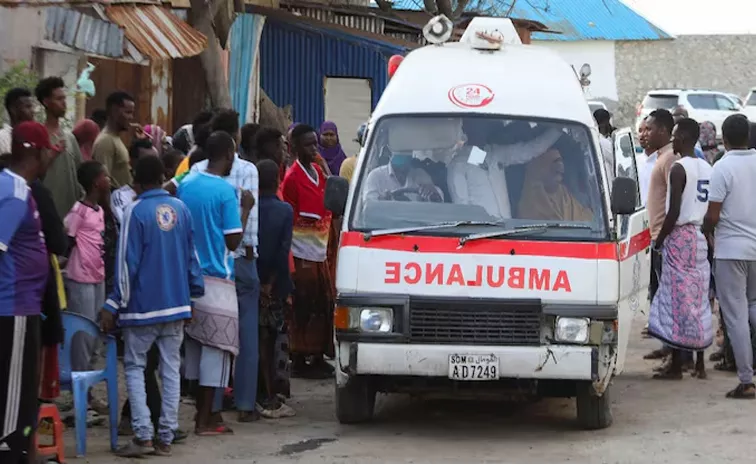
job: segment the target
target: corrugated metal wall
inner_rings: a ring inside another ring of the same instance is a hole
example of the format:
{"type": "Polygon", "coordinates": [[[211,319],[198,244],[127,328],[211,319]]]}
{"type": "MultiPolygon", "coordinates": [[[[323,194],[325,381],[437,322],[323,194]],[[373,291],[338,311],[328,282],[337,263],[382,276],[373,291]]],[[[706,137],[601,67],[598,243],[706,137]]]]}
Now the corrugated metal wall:
{"type": "Polygon", "coordinates": [[[231,29],[231,50],[229,64],[229,75],[231,99],[234,108],[239,114],[240,126],[250,121],[256,122],[256,108],[249,107],[251,93],[255,103],[258,91],[256,87],[259,81],[254,75],[255,63],[259,55],[259,40],[261,36],[261,29],[264,30],[265,16],[250,14],[241,14],[236,17],[231,29]]]}
{"type": "Polygon", "coordinates": [[[287,23],[268,18],[264,27],[260,47],[260,85],[276,105],[281,107],[292,104],[294,121],[319,126],[324,117],[324,77],[350,77],[371,79],[374,108],[388,82],[387,71],[387,61],[393,54],[404,54],[405,50],[400,47],[340,32],[287,23]]]}

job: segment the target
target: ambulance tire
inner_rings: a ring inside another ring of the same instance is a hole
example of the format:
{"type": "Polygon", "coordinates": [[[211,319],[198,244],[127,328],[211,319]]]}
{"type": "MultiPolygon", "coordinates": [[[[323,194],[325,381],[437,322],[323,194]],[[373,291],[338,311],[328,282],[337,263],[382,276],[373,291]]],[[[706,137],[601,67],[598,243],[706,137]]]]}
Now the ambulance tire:
{"type": "Polygon", "coordinates": [[[578,421],[583,428],[587,430],[595,430],[607,428],[613,423],[613,417],[611,407],[610,386],[600,397],[596,394],[590,382],[579,382],[577,385],[577,391],[576,400],[578,421]]]}
{"type": "Polygon", "coordinates": [[[345,424],[353,424],[369,422],[373,418],[376,395],[376,391],[371,386],[368,378],[359,376],[352,376],[344,387],[336,386],[336,415],[340,423],[345,424]]]}

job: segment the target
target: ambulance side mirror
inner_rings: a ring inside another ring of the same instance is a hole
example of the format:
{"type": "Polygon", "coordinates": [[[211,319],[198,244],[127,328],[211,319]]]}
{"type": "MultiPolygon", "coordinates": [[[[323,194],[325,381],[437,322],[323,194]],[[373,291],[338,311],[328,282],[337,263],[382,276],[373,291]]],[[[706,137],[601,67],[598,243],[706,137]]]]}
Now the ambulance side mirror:
{"type": "Polygon", "coordinates": [[[338,176],[330,176],[327,180],[324,199],[324,207],[338,217],[343,216],[345,210],[349,188],[349,182],[345,178],[338,176]]]}
{"type": "Polygon", "coordinates": [[[626,215],[634,213],[636,209],[637,190],[638,188],[635,180],[628,177],[618,177],[613,180],[611,195],[611,209],[613,214],[618,215],[626,215]]]}

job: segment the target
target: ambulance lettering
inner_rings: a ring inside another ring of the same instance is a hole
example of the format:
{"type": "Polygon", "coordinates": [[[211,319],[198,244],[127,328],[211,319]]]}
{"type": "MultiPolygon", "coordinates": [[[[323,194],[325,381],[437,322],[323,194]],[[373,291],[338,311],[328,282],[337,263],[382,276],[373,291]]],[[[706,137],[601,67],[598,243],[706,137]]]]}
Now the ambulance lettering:
{"type": "Polygon", "coordinates": [[[492,288],[507,287],[511,289],[521,289],[572,293],[569,276],[565,270],[559,270],[540,268],[510,267],[487,265],[476,265],[473,270],[466,270],[459,264],[400,262],[385,262],[384,284],[406,284],[413,285],[424,284],[428,285],[480,287],[484,286],[492,288]]]}

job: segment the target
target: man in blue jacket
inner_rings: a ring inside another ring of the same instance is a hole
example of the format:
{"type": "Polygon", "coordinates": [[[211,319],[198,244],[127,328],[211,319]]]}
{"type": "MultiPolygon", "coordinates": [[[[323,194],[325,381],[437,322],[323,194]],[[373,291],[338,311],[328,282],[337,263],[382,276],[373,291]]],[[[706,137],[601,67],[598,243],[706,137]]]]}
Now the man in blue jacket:
{"type": "Polygon", "coordinates": [[[158,157],[144,157],[139,160],[134,171],[134,184],[139,194],[136,200],[125,209],[118,245],[114,287],[101,312],[102,329],[107,332],[114,328],[116,315],[123,332],[124,346],[124,364],[128,396],[132,406],[132,428],[135,435],[134,440],[117,451],[117,455],[128,457],[139,457],[146,454],[169,455],[175,431],[178,427],[178,412],[180,393],[180,350],[184,333],[184,321],[192,318],[191,298],[204,296],[204,283],[193,240],[191,214],[183,203],[162,189],[164,167],[158,157]],[[144,373],[148,351],[154,343],[159,348],[161,359],[161,379],[163,392],[157,439],[153,444],[154,430],[146,400],[144,373]]]}

